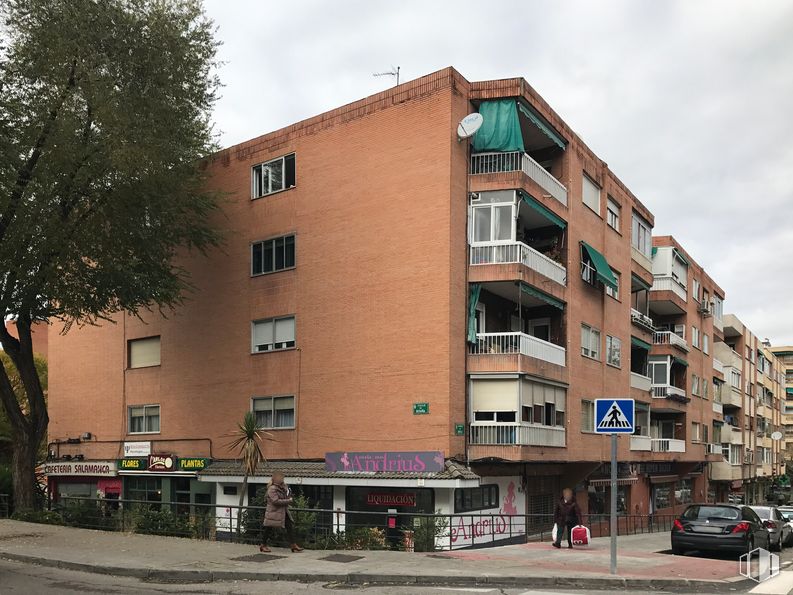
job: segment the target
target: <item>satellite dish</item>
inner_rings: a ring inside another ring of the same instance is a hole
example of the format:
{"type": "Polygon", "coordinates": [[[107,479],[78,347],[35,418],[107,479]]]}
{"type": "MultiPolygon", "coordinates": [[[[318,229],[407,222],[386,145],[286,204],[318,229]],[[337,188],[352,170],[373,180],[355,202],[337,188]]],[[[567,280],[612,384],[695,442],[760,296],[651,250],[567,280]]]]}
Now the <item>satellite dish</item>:
{"type": "Polygon", "coordinates": [[[782,439],[783,438],[783,434],[779,431],[776,431],[771,434],[772,441],[773,440],[777,441],[782,439]]]}
{"type": "Polygon", "coordinates": [[[458,138],[463,139],[471,137],[476,133],[483,123],[483,118],[481,114],[475,112],[464,117],[460,122],[457,129],[458,138]]]}

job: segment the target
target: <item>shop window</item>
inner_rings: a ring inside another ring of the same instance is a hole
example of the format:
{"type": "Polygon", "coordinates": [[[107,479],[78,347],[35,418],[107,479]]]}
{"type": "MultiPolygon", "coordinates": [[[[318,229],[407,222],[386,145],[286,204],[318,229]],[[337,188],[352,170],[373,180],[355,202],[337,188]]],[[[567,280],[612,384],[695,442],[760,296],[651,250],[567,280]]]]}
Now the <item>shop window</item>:
{"type": "Polygon", "coordinates": [[[499,507],[499,487],[496,483],[472,488],[461,488],[455,489],[455,513],[459,513],[497,508],[499,507]]]}
{"type": "Polygon", "coordinates": [[[162,479],[158,477],[136,477],[132,476],[126,478],[126,498],[130,500],[145,502],[155,503],[159,504],[162,500],[162,479]]]}
{"type": "Polygon", "coordinates": [[[658,484],[653,486],[652,491],[653,512],[663,509],[671,508],[672,504],[671,498],[672,494],[672,484],[658,484]]]}
{"type": "MultiPolygon", "coordinates": [[[[610,512],[610,487],[604,486],[593,486],[589,488],[588,497],[588,507],[590,514],[606,514],[610,512]]],[[[629,500],[630,486],[624,485],[617,485],[617,511],[618,515],[626,515],[629,511],[629,500]]]]}
{"type": "Polygon", "coordinates": [[[675,504],[678,505],[688,504],[692,502],[692,480],[690,479],[683,479],[677,482],[675,493],[675,504]]]}

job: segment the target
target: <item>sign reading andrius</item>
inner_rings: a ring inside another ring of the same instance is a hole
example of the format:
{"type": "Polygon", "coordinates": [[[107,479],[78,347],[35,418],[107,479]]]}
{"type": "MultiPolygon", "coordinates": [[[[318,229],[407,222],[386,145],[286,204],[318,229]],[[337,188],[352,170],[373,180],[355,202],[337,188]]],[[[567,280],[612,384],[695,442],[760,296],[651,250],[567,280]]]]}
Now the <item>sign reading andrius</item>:
{"type": "Polygon", "coordinates": [[[619,433],[633,433],[635,430],[634,412],[635,408],[633,399],[595,399],[595,412],[594,431],[597,433],[606,433],[610,434],[619,433]]]}
{"type": "Polygon", "coordinates": [[[369,452],[357,452],[345,451],[325,453],[325,467],[328,471],[351,472],[372,472],[376,473],[391,472],[442,472],[445,468],[444,454],[439,451],[431,451],[385,452],[381,451],[369,452]]]}

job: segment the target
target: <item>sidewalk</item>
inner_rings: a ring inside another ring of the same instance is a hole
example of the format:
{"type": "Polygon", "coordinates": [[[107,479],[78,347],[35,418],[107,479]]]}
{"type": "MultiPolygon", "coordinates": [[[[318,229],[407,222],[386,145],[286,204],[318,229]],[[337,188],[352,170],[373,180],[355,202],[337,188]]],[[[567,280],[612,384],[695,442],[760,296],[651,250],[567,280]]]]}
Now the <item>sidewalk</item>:
{"type": "Polygon", "coordinates": [[[165,537],[105,532],[0,520],[0,557],[14,560],[89,572],[186,583],[231,580],[281,580],[359,584],[492,585],[534,587],[574,587],[601,589],[628,587],[636,589],[685,588],[700,591],[720,592],[742,587],[737,562],[729,559],[682,557],[658,552],[669,549],[668,533],[619,537],[618,576],[609,575],[609,538],[596,539],[589,548],[554,550],[548,542],[451,552],[421,553],[371,551],[311,551],[295,554],[283,549],[274,549],[271,555],[260,554],[254,546],[165,537]]]}

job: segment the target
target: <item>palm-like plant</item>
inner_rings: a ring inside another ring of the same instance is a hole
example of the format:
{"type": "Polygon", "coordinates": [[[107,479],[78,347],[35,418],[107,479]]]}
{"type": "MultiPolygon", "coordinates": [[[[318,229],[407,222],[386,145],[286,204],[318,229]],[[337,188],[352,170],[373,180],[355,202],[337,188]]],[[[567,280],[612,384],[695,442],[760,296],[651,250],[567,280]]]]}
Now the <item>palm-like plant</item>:
{"type": "Polygon", "coordinates": [[[240,518],[248,483],[249,476],[254,475],[260,463],[267,462],[260,445],[265,437],[269,438],[270,434],[258,428],[255,414],[247,411],[242,422],[238,424],[236,431],[231,435],[233,439],[228,445],[230,449],[237,451],[242,462],[244,478],[239,500],[237,531],[238,535],[240,531],[240,518]]]}

